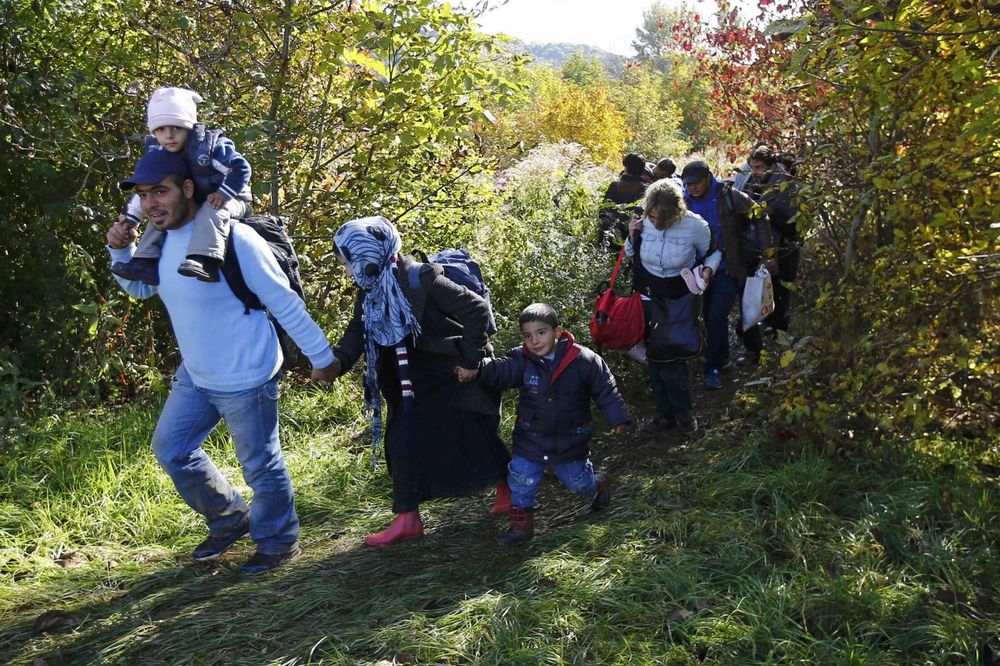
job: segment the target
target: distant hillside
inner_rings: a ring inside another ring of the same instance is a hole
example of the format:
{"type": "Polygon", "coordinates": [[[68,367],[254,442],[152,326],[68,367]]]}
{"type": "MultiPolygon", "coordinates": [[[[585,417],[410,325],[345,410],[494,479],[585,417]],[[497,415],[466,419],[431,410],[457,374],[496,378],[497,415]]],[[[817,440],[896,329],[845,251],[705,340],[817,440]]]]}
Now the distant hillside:
{"type": "Polygon", "coordinates": [[[590,45],[562,43],[528,43],[512,38],[509,44],[511,52],[526,52],[533,56],[534,60],[551,66],[558,69],[577,51],[589,58],[595,58],[601,62],[609,75],[616,76],[623,71],[626,57],[611,53],[590,45]]]}

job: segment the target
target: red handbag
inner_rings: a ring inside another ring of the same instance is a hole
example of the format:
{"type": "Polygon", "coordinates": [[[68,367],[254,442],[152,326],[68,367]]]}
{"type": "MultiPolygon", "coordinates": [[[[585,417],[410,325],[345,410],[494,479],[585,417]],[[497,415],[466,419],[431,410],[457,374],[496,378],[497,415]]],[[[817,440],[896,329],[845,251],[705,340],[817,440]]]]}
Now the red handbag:
{"type": "Polygon", "coordinates": [[[613,289],[625,253],[624,246],[620,253],[613,271],[608,289],[596,300],[593,315],[589,324],[592,339],[601,347],[614,350],[628,350],[643,338],[645,331],[645,317],[640,294],[635,292],[625,297],[617,295],[613,289]]]}

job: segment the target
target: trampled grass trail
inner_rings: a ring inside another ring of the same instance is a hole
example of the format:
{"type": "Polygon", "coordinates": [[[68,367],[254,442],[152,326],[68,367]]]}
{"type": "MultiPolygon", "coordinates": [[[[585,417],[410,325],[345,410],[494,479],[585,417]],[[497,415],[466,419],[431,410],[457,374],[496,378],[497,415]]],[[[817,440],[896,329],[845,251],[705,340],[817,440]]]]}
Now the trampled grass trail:
{"type": "MultiPolygon", "coordinates": [[[[282,399],[284,448],[291,469],[303,531],[303,557],[268,575],[243,578],[235,569],[253,550],[246,540],[217,563],[197,564],[188,556],[205,529],[178,497],[147,448],[160,400],[98,412],[54,415],[5,445],[0,462],[0,663],[50,664],[502,664],[997,663],[1000,607],[995,469],[979,465],[953,441],[920,453],[899,442],[827,457],[805,441],[775,439],[759,418],[761,385],[746,388],[750,373],[724,375],[729,389],[696,397],[705,436],[690,440],[673,433],[652,437],[598,435],[593,445],[595,463],[611,471],[613,502],[599,515],[548,479],[541,489],[535,541],[504,550],[494,543],[507,521],[487,516],[492,494],[423,506],[427,535],[423,540],[376,551],[361,545],[364,536],[390,519],[384,468],[371,472],[366,420],[359,414],[359,381],[340,384],[332,391],[289,385],[282,399]]],[[[611,359],[627,399],[640,417],[651,415],[644,373],[626,358],[611,359]]],[[[231,479],[240,479],[224,428],[214,433],[208,445],[231,479]]]]}

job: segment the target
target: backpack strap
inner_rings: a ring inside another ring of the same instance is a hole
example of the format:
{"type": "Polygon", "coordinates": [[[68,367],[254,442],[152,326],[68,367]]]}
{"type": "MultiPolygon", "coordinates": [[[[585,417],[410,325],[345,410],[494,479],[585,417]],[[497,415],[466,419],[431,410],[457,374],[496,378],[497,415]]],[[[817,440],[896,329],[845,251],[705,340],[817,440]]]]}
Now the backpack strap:
{"type": "MultiPolygon", "coordinates": [[[[418,290],[422,288],[420,281],[419,274],[423,264],[417,262],[413,262],[407,272],[407,279],[411,289],[418,290]]],[[[426,259],[426,254],[424,258],[426,259]]]]}
{"type": "Polygon", "coordinates": [[[728,180],[721,183],[722,187],[721,188],[722,199],[723,203],[726,208],[728,213],[731,214],[735,212],[735,207],[733,197],[733,182],[728,180]]]}
{"type": "Polygon", "coordinates": [[[249,314],[251,310],[263,310],[264,306],[255,293],[251,291],[246,282],[241,269],[237,253],[234,246],[233,233],[230,233],[227,242],[226,257],[221,270],[234,294],[244,305],[244,314],[249,314]]]}

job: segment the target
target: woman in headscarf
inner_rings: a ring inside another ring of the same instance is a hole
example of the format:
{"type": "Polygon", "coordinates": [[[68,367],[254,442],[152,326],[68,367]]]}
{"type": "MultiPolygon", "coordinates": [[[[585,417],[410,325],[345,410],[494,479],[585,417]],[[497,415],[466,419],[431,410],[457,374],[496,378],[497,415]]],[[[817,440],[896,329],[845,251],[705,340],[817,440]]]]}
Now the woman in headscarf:
{"type": "Polygon", "coordinates": [[[506,485],[506,466],[511,458],[498,434],[500,395],[474,383],[460,384],[453,374],[456,366],[473,370],[490,350],[487,333],[489,309],[482,297],[446,278],[440,265],[415,263],[412,258],[399,254],[403,241],[394,226],[383,217],[369,217],[345,223],[334,235],[335,254],[360,287],[353,318],[333,351],[342,375],[364,354],[366,403],[372,413],[372,445],[377,448],[382,432],[379,391],[386,401],[387,409],[384,440],[387,464],[393,484],[392,499],[395,519],[387,529],[367,537],[367,545],[387,545],[424,534],[418,505],[429,499],[472,495],[493,484],[498,488],[493,514],[509,510],[509,491],[506,485]]]}

